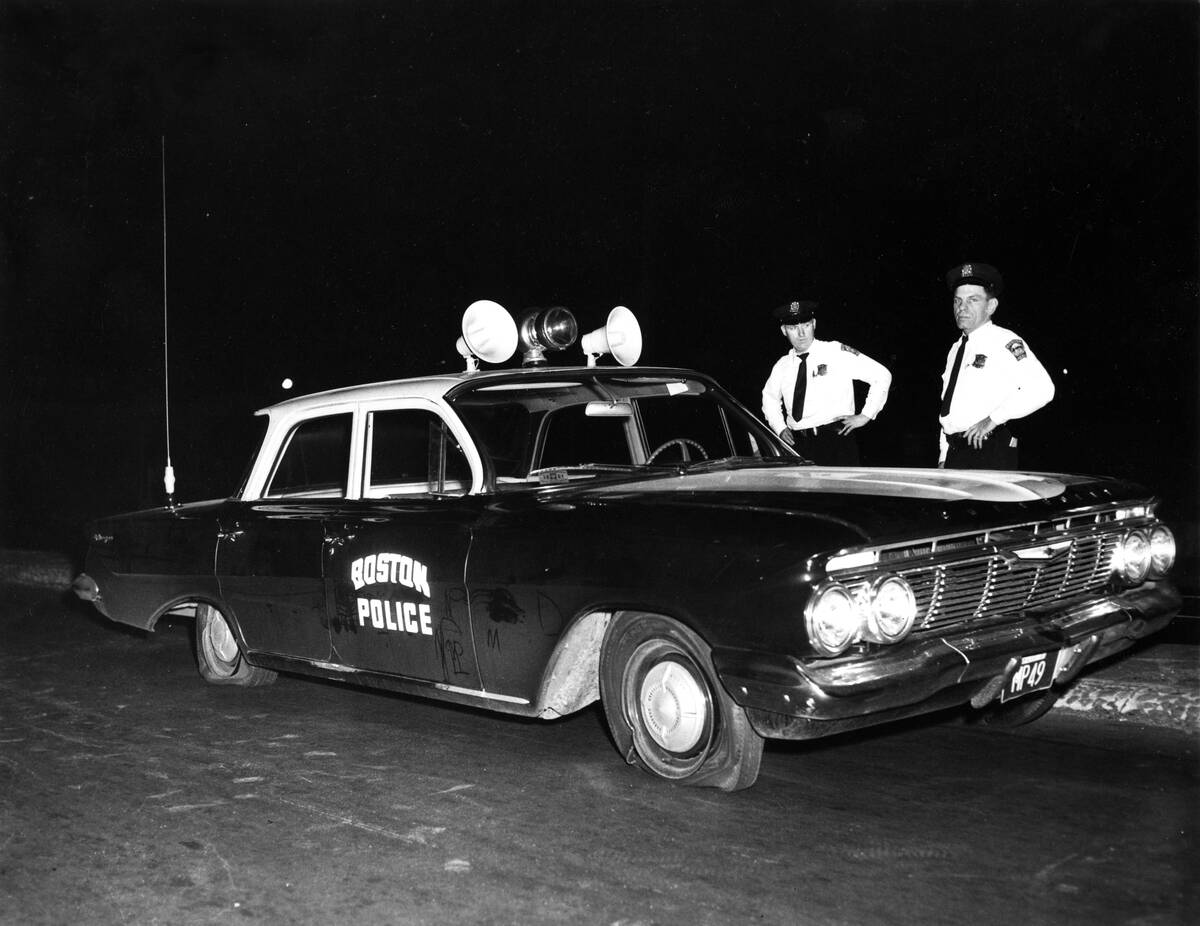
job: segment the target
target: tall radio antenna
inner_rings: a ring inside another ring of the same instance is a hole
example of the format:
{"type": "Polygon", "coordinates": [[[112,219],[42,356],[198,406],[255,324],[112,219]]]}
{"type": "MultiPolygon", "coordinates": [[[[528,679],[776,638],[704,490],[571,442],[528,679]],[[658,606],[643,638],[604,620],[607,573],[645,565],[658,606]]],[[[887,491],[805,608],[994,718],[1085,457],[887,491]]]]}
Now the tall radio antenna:
{"type": "Polygon", "coordinates": [[[175,484],[175,474],[171,461],[170,442],[169,376],[168,327],[167,276],[167,222],[166,199],[165,154],[165,134],[161,139],[161,188],[162,210],[162,263],[163,285],[163,357],[165,426],[166,438],[166,464],[163,477],[168,506],[172,508],[177,507],[174,496],[175,484]]]}

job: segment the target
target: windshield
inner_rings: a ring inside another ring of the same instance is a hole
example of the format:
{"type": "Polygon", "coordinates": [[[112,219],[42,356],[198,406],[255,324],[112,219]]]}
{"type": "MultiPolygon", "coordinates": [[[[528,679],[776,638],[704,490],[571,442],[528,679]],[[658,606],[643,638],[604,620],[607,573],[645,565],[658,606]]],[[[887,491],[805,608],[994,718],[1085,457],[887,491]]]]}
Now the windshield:
{"type": "Polygon", "coordinates": [[[731,458],[796,460],[762,424],[712,384],[699,378],[595,370],[565,375],[560,371],[498,383],[493,380],[459,391],[449,401],[471,433],[496,486],[517,482],[552,482],[638,467],[692,465],[731,458]]]}

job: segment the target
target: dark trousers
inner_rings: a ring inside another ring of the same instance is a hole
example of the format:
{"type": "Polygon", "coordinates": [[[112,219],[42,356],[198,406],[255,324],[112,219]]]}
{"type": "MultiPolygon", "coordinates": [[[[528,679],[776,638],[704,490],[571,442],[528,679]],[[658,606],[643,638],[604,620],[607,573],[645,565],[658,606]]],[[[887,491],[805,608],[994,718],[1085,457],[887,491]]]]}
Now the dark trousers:
{"type": "Polygon", "coordinates": [[[860,466],[859,450],[856,439],[852,433],[842,437],[837,433],[843,426],[839,421],[815,429],[793,430],[794,444],[796,450],[805,458],[820,465],[841,466],[860,466]]]}
{"type": "Polygon", "coordinates": [[[948,435],[949,447],[944,468],[965,469],[991,469],[1012,470],[1018,468],[1017,440],[1007,426],[1002,425],[993,430],[978,450],[970,446],[962,435],[948,435]]]}

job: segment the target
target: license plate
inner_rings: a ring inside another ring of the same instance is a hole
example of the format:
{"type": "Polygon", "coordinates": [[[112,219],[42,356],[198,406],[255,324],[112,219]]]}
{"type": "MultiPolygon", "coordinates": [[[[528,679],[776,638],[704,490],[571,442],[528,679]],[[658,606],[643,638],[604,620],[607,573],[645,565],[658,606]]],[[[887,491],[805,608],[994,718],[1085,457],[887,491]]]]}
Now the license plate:
{"type": "Polygon", "coordinates": [[[1044,652],[1023,657],[1007,679],[1001,693],[1001,701],[1006,702],[1030,693],[1048,689],[1053,682],[1056,652],[1044,652]]]}

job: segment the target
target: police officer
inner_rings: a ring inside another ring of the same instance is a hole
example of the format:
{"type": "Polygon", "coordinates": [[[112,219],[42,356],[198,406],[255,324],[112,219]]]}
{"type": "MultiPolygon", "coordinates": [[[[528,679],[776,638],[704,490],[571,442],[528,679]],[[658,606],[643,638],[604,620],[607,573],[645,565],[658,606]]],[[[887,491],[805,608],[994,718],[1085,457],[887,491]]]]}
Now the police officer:
{"type": "Polygon", "coordinates": [[[1026,416],[1048,403],[1054,394],[1054,384],[1027,344],[1012,331],[991,322],[1003,289],[1003,278],[993,266],[969,262],[951,269],[945,278],[953,299],[953,315],[962,336],[949,349],[942,379],[941,425],[939,467],[978,469],[1016,469],[1018,441],[1007,422],[1026,416]]]}
{"type": "Polygon", "coordinates": [[[764,418],[776,433],[806,458],[821,465],[859,465],[859,450],[853,432],[875,419],[885,405],[892,378],[888,368],[847,345],[836,341],[822,341],[815,338],[817,302],[795,301],[776,308],[772,313],[792,349],[775,363],[762,392],[762,407],[764,418]],[[856,414],[853,382],[864,381],[869,387],[861,412],[856,414]]]}

